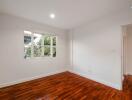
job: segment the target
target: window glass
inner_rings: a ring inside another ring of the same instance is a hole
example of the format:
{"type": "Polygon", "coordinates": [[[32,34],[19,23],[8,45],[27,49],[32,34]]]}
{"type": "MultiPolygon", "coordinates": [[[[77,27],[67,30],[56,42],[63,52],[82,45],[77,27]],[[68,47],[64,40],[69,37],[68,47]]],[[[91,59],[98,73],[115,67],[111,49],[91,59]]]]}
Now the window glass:
{"type": "Polygon", "coordinates": [[[45,36],[44,39],[44,45],[51,45],[51,37],[49,36],[45,36]]]}
{"type": "Polygon", "coordinates": [[[56,57],[56,47],[53,47],[53,57],[56,57]]]}
{"type": "Polygon", "coordinates": [[[53,37],[53,46],[56,46],[56,37],[53,37]]]}
{"type": "Polygon", "coordinates": [[[41,57],[42,51],[42,46],[41,48],[42,42],[42,35],[40,34],[34,33],[33,36],[33,56],[36,57],[41,57]]]}
{"type": "Polygon", "coordinates": [[[30,58],[31,56],[31,44],[32,46],[31,40],[31,36],[24,36],[24,55],[25,53],[24,58],[30,58]]]}
{"type": "Polygon", "coordinates": [[[34,45],[38,46],[42,45],[42,35],[40,34],[36,34],[36,32],[33,36],[33,41],[34,45]]]}
{"type": "Polygon", "coordinates": [[[44,49],[44,56],[50,56],[51,55],[50,51],[51,53],[50,46],[45,46],[44,49]]]}
{"type": "Polygon", "coordinates": [[[42,47],[40,46],[34,46],[33,51],[34,49],[33,56],[36,57],[41,57],[42,51],[42,47]]]}

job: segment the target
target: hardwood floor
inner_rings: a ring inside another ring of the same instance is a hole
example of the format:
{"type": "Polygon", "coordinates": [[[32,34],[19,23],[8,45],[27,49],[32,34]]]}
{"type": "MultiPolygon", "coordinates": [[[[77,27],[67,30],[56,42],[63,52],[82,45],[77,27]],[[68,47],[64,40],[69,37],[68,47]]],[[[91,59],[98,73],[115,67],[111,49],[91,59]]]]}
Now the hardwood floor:
{"type": "Polygon", "coordinates": [[[128,75],[124,77],[126,78],[125,79],[123,83],[123,92],[127,94],[128,95],[129,95],[130,100],[132,100],[132,75],[128,75]]]}
{"type": "Polygon", "coordinates": [[[131,98],[130,96],[132,92],[132,84],[129,84],[129,81],[132,81],[132,79],[131,78],[126,76],[126,78],[124,82],[124,89],[123,91],[119,91],[110,87],[104,85],[93,81],[77,75],[69,72],[65,72],[50,76],[35,80],[19,84],[0,89],[0,100],[132,100],[132,96],[131,98]]]}

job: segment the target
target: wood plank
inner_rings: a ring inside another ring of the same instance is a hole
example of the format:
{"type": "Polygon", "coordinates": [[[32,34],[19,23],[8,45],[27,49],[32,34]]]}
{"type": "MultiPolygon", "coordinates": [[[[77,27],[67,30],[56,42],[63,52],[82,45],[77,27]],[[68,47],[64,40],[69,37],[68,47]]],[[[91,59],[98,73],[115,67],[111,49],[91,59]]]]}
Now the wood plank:
{"type": "Polygon", "coordinates": [[[30,81],[15,85],[3,88],[0,89],[0,100],[132,100],[132,76],[125,76],[124,85],[123,83],[124,88],[123,91],[120,91],[104,85],[86,78],[80,76],[69,72],[65,72],[61,73],[38,79],[30,81]]]}

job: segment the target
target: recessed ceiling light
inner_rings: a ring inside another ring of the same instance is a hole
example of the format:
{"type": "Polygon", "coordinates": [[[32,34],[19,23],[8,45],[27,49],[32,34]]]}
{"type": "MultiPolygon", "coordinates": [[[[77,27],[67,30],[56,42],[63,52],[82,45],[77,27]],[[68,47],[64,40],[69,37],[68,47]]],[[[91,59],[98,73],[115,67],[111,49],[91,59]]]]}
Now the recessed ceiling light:
{"type": "Polygon", "coordinates": [[[55,18],[55,14],[51,13],[53,14],[50,14],[50,18],[53,19],[55,18]]]}

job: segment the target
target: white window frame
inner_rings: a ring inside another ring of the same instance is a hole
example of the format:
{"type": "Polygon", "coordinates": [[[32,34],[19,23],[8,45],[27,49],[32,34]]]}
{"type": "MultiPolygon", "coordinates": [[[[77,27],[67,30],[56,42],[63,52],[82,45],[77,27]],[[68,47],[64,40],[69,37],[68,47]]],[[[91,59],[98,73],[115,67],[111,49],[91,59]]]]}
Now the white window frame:
{"type": "MultiPolygon", "coordinates": [[[[52,34],[45,34],[34,32],[30,32],[33,34],[25,34],[25,33],[24,31],[24,36],[31,36],[31,57],[24,58],[26,59],[37,58],[41,58],[48,57],[56,58],[57,54],[55,57],[53,55],[53,47],[54,47],[56,48],[56,52],[57,50],[57,36],[52,34]],[[34,34],[41,34],[42,36],[42,41],[41,48],[42,46],[41,50],[42,48],[41,56],[39,57],[34,57],[34,41],[33,43],[34,38],[34,34]],[[47,35],[48,36],[51,38],[50,41],[50,56],[46,55],[44,55],[44,50],[46,45],[44,45],[44,39],[47,35]],[[56,45],[54,46],[53,45],[53,40],[54,36],[56,39],[56,45]]],[[[25,57],[25,53],[24,51],[24,55],[25,57]]],[[[25,48],[25,47],[24,46],[24,48],[25,48]]]]}

